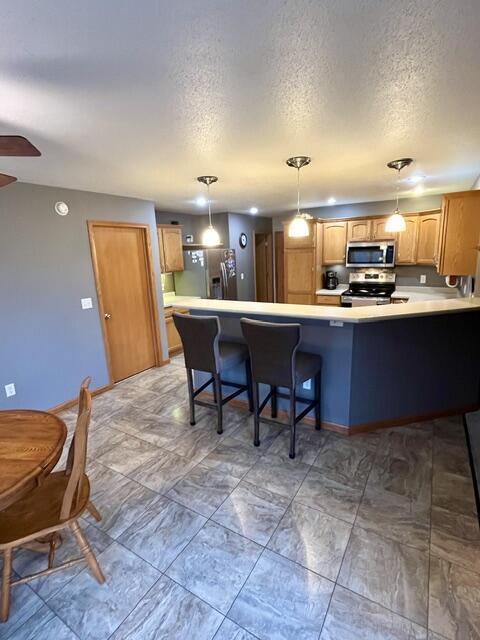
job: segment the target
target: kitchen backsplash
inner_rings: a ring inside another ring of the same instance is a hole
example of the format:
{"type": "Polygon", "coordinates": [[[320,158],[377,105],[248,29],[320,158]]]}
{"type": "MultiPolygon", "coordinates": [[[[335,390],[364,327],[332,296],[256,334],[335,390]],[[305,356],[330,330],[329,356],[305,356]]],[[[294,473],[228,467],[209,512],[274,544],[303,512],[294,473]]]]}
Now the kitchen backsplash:
{"type": "Polygon", "coordinates": [[[165,273],[161,275],[162,287],[162,289],[164,293],[175,293],[175,289],[174,276],[172,273],[165,273]]]}
{"type": "MultiPolygon", "coordinates": [[[[445,278],[437,273],[436,268],[432,266],[418,265],[406,266],[397,266],[394,270],[397,276],[396,281],[397,286],[441,287],[445,287],[445,278]],[[420,275],[426,275],[426,282],[422,284],[420,282],[420,275]]],[[[340,283],[344,284],[348,283],[349,272],[353,270],[344,266],[346,265],[336,265],[325,267],[323,271],[331,270],[336,272],[340,283]]]]}

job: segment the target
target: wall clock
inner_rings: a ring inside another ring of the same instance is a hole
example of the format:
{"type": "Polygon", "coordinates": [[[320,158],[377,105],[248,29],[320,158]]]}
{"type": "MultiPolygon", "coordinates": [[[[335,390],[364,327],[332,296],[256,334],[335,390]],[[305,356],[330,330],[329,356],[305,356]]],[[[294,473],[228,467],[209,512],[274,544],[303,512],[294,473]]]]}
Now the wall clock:
{"type": "Polygon", "coordinates": [[[242,232],[239,237],[239,244],[242,249],[245,249],[247,245],[248,239],[246,233],[242,232]]]}

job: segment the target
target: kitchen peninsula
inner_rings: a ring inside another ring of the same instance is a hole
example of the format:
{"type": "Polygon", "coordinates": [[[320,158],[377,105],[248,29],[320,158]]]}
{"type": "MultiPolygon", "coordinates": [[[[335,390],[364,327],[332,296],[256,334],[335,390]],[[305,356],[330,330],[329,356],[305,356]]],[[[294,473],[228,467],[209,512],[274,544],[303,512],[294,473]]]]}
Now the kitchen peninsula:
{"type": "MultiPolygon", "coordinates": [[[[181,307],[196,315],[216,315],[220,318],[222,338],[241,340],[240,317],[246,317],[275,322],[299,322],[302,326],[301,349],[322,355],[322,426],[351,434],[384,426],[394,426],[451,414],[460,414],[477,408],[480,379],[480,298],[462,298],[354,308],[198,299],[182,299],[181,307]]],[[[229,381],[244,382],[244,368],[229,371],[229,381]]],[[[196,383],[206,381],[206,375],[196,371],[196,383]]],[[[312,392],[302,388],[301,394],[307,396],[312,392]]]]}

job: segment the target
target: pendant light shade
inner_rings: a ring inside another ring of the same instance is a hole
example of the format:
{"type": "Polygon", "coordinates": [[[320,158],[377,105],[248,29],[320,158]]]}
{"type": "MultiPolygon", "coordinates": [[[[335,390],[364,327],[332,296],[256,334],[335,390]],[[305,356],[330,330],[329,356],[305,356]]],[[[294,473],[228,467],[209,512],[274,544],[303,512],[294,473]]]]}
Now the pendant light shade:
{"type": "Polygon", "coordinates": [[[400,176],[400,172],[404,167],[408,166],[413,162],[412,158],[403,158],[401,159],[392,161],[387,163],[387,167],[398,171],[396,198],[396,208],[393,214],[388,218],[385,226],[385,230],[390,233],[404,232],[406,229],[406,223],[404,217],[400,214],[399,207],[399,190],[400,186],[399,182],[400,176]]]}
{"type": "Polygon", "coordinates": [[[290,157],[285,163],[289,166],[297,169],[297,213],[289,225],[288,232],[289,237],[307,237],[309,234],[309,226],[307,221],[313,217],[311,215],[300,213],[300,169],[311,162],[311,158],[306,156],[290,157]]]}
{"type": "Polygon", "coordinates": [[[215,176],[200,176],[196,179],[201,182],[207,186],[208,202],[208,208],[209,224],[207,228],[202,235],[202,244],[206,246],[212,247],[219,246],[221,242],[219,234],[213,226],[212,222],[211,213],[210,184],[218,181],[218,178],[215,176]]]}

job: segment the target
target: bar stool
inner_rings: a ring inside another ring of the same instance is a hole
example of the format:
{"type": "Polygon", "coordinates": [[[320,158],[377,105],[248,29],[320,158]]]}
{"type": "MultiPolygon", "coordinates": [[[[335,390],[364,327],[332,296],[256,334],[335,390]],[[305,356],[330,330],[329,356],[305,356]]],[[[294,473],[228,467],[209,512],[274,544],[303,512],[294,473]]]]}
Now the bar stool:
{"type": "Polygon", "coordinates": [[[242,392],[247,391],[250,411],[253,411],[250,370],[248,350],[245,344],[228,341],[220,340],[220,324],[218,316],[194,316],[177,313],[173,313],[173,320],[182,342],[186,367],[190,414],[190,424],[195,425],[195,404],[208,407],[217,408],[217,434],[223,433],[223,406],[242,392]],[[242,364],[245,363],[246,385],[222,380],[221,376],[224,371],[242,364]],[[193,379],[193,370],[204,371],[212,374],[211,378],[195,390],[193,379]],[[198,395],[207,388],[212,383],[214,398],[213,402],[197,399],[198,395]],[[226,397],[222,397],[222,385],[233,387],[235,391],[226,397]]]}
{"type": "Polygon", "coordinates": [[[315,427],[318,431],[321,427],[320,406],[321,356],[298,351],[298,347],[301,339],[301,325],[264,322],[241,318],[242,331],[249,350],[251,367],[254,414],[254,446],[260,446],[259,422],[281,425],[285,425],[277,419],[277,398],[287,398],[290,402],[289,416],[290,436],[289,457],[293,459],[295,455],[295,441],[296,425],[310,410],[315,409],[315,427]],[[296,385],[313,378],[314,380],[314,398],[304,398],[296,395],[296,385]],[[259,404],[259,383],[269,385],[271,389],[263,401],[259,404]],[[271,419],[261,416],[262,412],[269,400],[271,401],[271,419]],[[300,414],[296,415],[296,402],[304,403],[308,405],[300,414]],[[278,387],[287,388],[288,394],[278,392],[278,387]]]}

